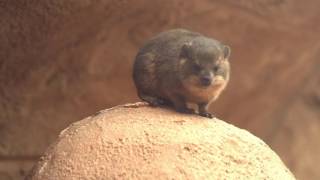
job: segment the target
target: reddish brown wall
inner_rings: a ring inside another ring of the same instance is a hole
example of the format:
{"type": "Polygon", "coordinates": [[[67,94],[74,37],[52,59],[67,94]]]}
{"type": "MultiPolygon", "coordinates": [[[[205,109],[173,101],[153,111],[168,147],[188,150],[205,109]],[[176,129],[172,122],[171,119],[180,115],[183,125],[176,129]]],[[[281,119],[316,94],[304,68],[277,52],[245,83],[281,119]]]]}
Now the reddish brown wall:
{"type": "Polygon", "coordinates": [[[133,102],[137,100],[131,78],[131,69],[132,61],[138,48],[146,39],[159,32],[170,28],[181,27],[200,32],[229,44],[232,48],[232,75],[230,85],[221,98],[212,106],[212,110],[220,118],[244,128],[248,129],[263,139],[276,150],[295,174],[302,179],[320,179],[315,163],[320,161],[320,142],[320,66],[319,55],[320,46],[319,39],[320,23],[319,1],[312,0],[307,3],[297,0],[288,1],[284,0],[234,1],[229,0],[153,1],[141,0],[135,1],[117,0],[23,1],[1,0],[0,6],[0,179],[11,174],[16,177],[24,173],[62,129],[72,122],[102,109],[127,102],[133,102]],[[13,168],[8,168],[7,164],[11,164],[13,168]]]}

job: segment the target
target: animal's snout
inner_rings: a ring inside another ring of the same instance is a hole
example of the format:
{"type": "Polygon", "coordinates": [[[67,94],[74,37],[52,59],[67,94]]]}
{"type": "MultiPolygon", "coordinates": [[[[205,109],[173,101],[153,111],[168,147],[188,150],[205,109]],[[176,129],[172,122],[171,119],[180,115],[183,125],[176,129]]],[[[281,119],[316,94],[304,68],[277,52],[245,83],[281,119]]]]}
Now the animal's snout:
{"type": "Polygon", "coordinates": [[[202,75],[200,79],[201,85],[206,86],[207,86],[211,85],[212,79],[213,78],[209,75],[204,75],[203,77],[202,75]]]}

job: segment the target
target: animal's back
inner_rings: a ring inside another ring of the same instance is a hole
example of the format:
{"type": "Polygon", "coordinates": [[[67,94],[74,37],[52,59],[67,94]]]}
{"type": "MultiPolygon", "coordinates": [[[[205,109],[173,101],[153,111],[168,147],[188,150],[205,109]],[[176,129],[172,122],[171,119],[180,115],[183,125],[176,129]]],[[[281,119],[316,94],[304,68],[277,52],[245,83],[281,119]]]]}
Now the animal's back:
{"type": "Polygon", "coordinates": [[[159,34],[147,41],[143,47],[139,50],[138,55],[147,53],[148,52],[153,52],[158,55],[160,56],[164,56],[177,57],[181,47],[184,44],[191,41],[193,39],[198,36],[201,36],[201,34],[182,29],[173,29],[175,30],[170,30],[159,34]]]}

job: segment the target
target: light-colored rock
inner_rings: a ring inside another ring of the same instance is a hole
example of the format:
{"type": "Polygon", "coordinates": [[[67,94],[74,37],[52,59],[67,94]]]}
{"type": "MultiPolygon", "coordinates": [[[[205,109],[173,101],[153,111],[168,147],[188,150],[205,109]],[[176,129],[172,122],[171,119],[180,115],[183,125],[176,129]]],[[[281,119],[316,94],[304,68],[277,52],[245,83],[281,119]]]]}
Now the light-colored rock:
{"type": "Polygon", "coordinates": [[[175,112],[169,109],[159,108],[152,108],[142,103],[125,105],[102,111],[98,114],[87,118],[73,124],[63,131],[56,142],[49,148],[44,156],[32,172],[33,180],[44,179],[48,180],[95,179],[236,179],[251,179],[255,180],[265,179],[284,180],[295,179],[279,158],[263,141],[246,131],[217,119],[209,119],[194,115],[186,115],[175,112]]]}

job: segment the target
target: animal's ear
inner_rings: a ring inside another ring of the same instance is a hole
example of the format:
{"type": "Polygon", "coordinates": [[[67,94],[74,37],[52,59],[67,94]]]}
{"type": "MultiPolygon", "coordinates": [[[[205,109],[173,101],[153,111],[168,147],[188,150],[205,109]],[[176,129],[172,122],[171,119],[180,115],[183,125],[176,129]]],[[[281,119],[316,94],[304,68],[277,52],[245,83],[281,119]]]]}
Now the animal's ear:
{"type": "Polygon", "coordinates": [[[229,59],[231,52],[231,48],[229,46],[225,45],[223,47],[224,58],[227,59],[229,59]]]}
{"type": "Polygon", "coordinates": [[[191,50],[192,44],[190,41],[189,43],[185,43],[182,47],[180,53],[180,58],[184,58],[189,59],[191,58],[191,50]]]}

